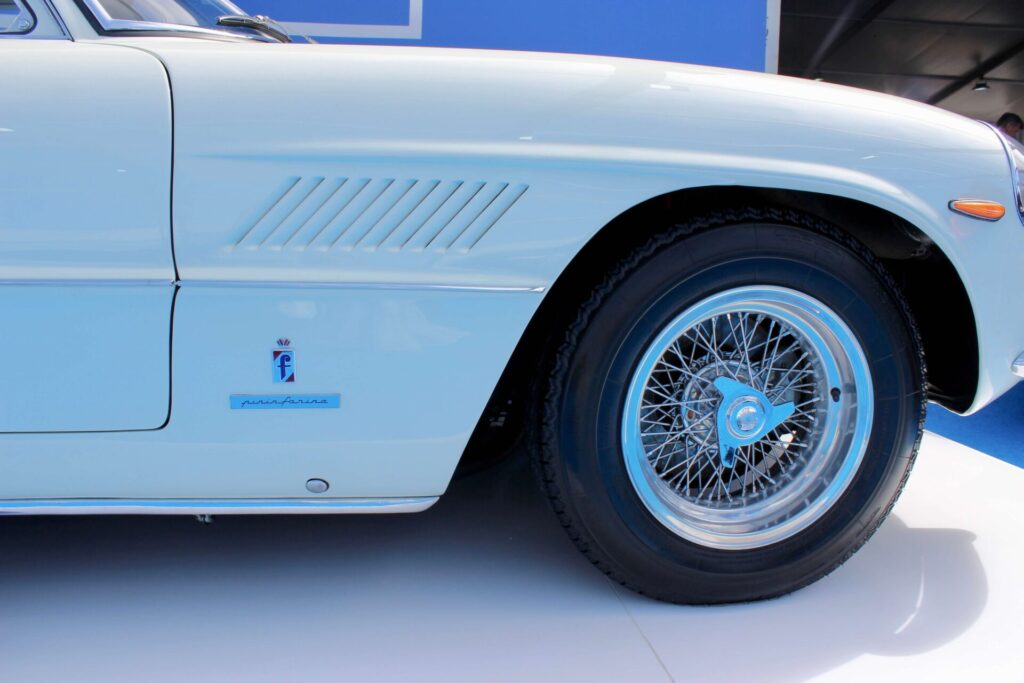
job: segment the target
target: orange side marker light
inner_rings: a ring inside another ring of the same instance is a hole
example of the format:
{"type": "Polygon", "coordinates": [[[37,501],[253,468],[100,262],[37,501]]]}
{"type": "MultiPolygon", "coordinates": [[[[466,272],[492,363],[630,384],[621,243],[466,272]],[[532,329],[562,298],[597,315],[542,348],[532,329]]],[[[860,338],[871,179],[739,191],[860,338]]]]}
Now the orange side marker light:
{"type": "Polygon", "coordinates": [[[952,200],[948,205],[952,211],[960,213],[971,217],[989,221],[997,221],[1003,217],[1006,211],[1004,206],[997,202],[985,200],[968,199],[952,200]]]}

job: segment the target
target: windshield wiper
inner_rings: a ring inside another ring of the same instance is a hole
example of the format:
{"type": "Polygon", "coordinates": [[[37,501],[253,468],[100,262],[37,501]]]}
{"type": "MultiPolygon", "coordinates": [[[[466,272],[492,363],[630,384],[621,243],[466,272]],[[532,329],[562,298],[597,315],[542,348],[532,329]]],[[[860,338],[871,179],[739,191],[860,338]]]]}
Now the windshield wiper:
{"type": "Polygon", "coordinates": [[[226,15],[218,18],[217,23],[224,26],[249,28],[255,30],[273,38],[281,42],[292,42],[290,36],[277,22],[273,21],[270,17],[262,15],[253,16],[245,15],[226,15]]]}

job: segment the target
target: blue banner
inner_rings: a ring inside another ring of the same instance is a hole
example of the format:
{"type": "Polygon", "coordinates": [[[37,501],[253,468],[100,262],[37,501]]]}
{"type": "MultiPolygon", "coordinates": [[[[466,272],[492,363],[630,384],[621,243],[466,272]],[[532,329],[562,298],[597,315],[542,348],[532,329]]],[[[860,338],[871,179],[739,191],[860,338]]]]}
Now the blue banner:
{"type": "Polygon", "coordinates": [[[318,42],[338,42],[368,44],[395,44],[565,52],[667,60],[764,71],[768,6],[767,0],[643,0],[639,2],[622,0],[243,0],[237,3],[252,14],[266,14],[283,23],[296,36],[308,35],[318,42]]]}

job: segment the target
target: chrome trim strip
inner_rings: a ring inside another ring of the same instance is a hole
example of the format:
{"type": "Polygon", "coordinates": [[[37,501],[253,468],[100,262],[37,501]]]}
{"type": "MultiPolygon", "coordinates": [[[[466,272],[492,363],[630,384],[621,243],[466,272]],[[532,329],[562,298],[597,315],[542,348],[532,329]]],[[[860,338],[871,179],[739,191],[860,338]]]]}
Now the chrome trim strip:
{"type": "Polygon", "coordinates": [[[63,38],[71,40],[72,38],[71,33],[66,24],[63,17],[54,5],[52,0],[43,0],[44,5],[47,9],[57,25],[62,34],[63,38]]]}
{"type": "Polygon", "coordinates": [[[1011,170],[1011,181],[1013,185],[1013,193],[1016,200],[1017,207],[1017,213],[1023,225],[1024,223],[1024,194],[1022,194],[1022,184],[1021,175],[1013,156],[1014,149],[1010,141],[997,127],[990,123],[986,122],[981,122],[990,128],[997,137],[1002,145],[1005,154],[1011,170]]]}
{"type": "Polygon", "coordinates": [[[256,35],[248,35],[233,31],[212,29],[203,27],[155,22],[109,19],[101,22],[105,30],[110,31],[159,32],[167,32],[196,34],[247,39],[259,42],[279,42],[270,38],[256,35]]]}
{"type": "Polygon", "coordinates": [[[490,286],[414,283],[335,282],[252,281],[190,280],[176,282],[180,286],[243,288],[275,288],[320,289],[324,288],[341,289],[418,290],[428,290],[505,293],[521,293],[525,292],[540,293],[546,291],[546,287],[514,286],[490,286]]]}
{"type": "Polygon", "coordinates": [[[0,279],[0,286],[10,285],[51,286],[69,286],[73,287],[86,286],[172,286],[177,283],[171,279],[104,279],[69,279],[65,280],[57,279],[0,279]]]}
{"type": "Polygon", "coordinates": [[[0,279],[0,286],[136,286],[185,286],[231,288],[342,289],[424,290],[506,293],[541,293],[546,291],[546,287],[514,286],[490,286],[411,283],[336,282],[254,281],[206,280],[113,279],[35,279],[16,280],[12,279],[0,279]]]}
{"type": "Polygon", "coordinates": [[[1020,353],[1011,365],[1011,370],[1015,376],[1024,378],[1024,353],[1020,353]]]}
{"type": "Polygon", "coordinates": [[[412,513],[425,510],[438,501],[439,497],[416,497],[410,498],[357,499],[305,499],[171,500],[149,499],[134,500],[126,499],[70,499],[15,501],[0,501],[0,515],[179,515],[332,514],[412,513]]]}

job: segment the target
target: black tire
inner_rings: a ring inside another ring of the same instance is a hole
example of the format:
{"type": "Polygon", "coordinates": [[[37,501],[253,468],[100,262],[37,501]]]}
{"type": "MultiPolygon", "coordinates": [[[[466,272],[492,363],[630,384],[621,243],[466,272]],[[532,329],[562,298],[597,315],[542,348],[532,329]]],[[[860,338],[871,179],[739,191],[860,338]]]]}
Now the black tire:
{"type": "Polygon", "coordinates": [[[921,344],[907,305],[890,276],[867,249],[831,225],[798,213],[773,209],[746,209],[715,214],[668,229],[628,256],[592,292],[567,331],[553,363],[539,421],[536,468],[554,511],[578,548],[605,574],[635,591],[666,601],[696,604],[741,602],[780,596],[817,580],[840,566],[875,532],[892,508],[911,469],[920,441],[925,413],[924,362],[921,344]],[[664,326],[682,311],[714,293],[748,285],[783,287],[807,293],[836,311],[861,343],[873,385],[873,418],[865,452],[848,486],[822,516],[795,535],[762,547],[738,549],[711,548],[681,537],[656,519],[638,495],[624,464],[621,430],[626,389],[645,348],[664,326]]]}

